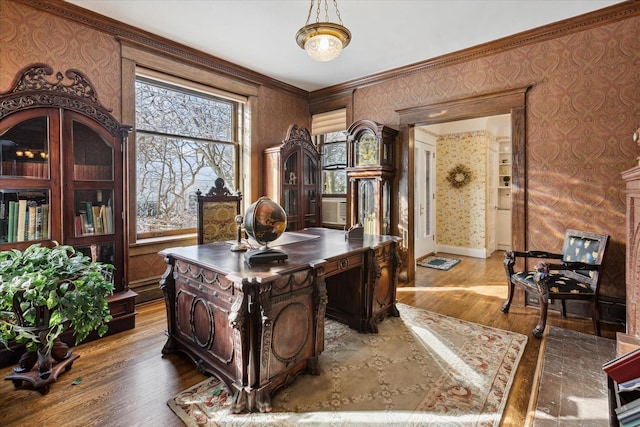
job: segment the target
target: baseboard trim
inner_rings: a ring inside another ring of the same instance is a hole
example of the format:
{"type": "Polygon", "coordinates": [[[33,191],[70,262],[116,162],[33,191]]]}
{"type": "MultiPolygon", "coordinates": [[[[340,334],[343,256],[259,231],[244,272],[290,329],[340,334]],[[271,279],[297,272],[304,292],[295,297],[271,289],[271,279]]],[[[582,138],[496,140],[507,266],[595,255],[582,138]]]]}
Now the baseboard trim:
{"type": "Polygon", "coordinates": [[[448,254],[466,256],[478,258],[488,258],[487,252],[485,248],[478,249],[462,247],[446,245],[437,245],[437,252],[443,252],[448,254]]]}

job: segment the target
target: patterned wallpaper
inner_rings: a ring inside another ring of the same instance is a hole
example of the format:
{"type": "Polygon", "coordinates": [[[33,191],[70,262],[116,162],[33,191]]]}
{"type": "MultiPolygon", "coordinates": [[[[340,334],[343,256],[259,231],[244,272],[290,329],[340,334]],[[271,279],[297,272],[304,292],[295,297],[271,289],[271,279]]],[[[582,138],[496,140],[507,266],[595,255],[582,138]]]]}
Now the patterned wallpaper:
{"type": "Polygon", "coordinates": [[[6,92],[10,90],[17,73],[25,67],[34,63],[45,63],[51,65],[55,73],[59,71],[64,73],[69,69],[74,69],[83,73],[91,82],[95,88],[100,102],[106,109],[112,109],[112,114],[116,119],[121,120],[121,71],[120,46],[115,38],[82,25],[16,3],[2,0],[0,6],[0,92],[6,92]]]}
{"type": "MultiPolygon", "coordinates": [[[[615,296],[624,296],[625,210],[624,184],[619,173],[634,166],[638,151],[630,136],[640,122],[640,17],[633,17],[548,41],[533,43],[505,52],[443,67],[430,68],[355,90],[353,97],[353,120],[369,119],[391,126],[398,124],[397,110],[535,83],[527,97],[527,126],[528,236],[530,249],[542,248],[560,251],[565,229],[570,227],[609,233],[612,238],[605,274],[604,293],[615,296]]],[[[119,44],[114,37],[79,24],[8,1],[0,1],[0,91],[8,91],[17,71],[34,62],[48,62],[57,72],[73,68],[82,72],[93,82],[103,106],[112,108],[115,118],[121,118],[119,44]]],[[[259,92],[257,134],[259,148],[251,155],[262,157],[262,148],[278,144],[291,123],[308,126],[307,100],[261,87],[259,92]]],[[[401,171],[401,182],[406,182],[407,170],[401,171]]],[[[400,197],[406,197],[407,188],[400,188],[400,197]]]]}
{"type": "Polygon", "coordinates": [[[486,131],[474,131],[438,136],[436,149],[438,159],[436,172],[437,198],[436,218],[437,242],[440,245],[474,249],[482,249],[486,247],[486,182],[487,150],[489,138],[496,138],[486,131]],[[460,164],[471,169],[472,179],[469,184],[461,188],[455,188],[446,180],[450,170],[460,164]]]}
{"type": "MultiPolygon", "coordinates": [[[[95,86],[100,101],[105,107],[113,109],[113,114],[117,119],[121,119],[121,66],[120,45],[114,37],[68,20],[16,3],[0,0],[0,92],[8,91],[18,71],[32,63],[43,62],[53,66],[54,72],[65,71],[71,68],[79,70],[87,76],[95,86]]],[[[262,163],[261,154],[264,148],[280,144],[285,137],[289,125],[296,124],[309,128],[308,100],[304,98],[266,88],[260,87],[258,97],[257,137],[252,140],[257,145],[253,155],[260,156],[260,166],[262,163]]],[[[255,194],[263,193],[260,180],[255,194]]]]}
{"type": "MultiPolygon", "coordinates": [[[[260,156],[261,171],[263,162],[262,154],[265,148],[267,148],[280,145],[285,138],[288,129],[291,124],[296,124],[310,130],[310,117],[308,111],[308,100],[296,97],[264,87],[261,87],[259,91],[258,132],[259,137],[256,140],[258,145],[252,154],[260,156]]],[[[260,180],[259,196],[264,194],[264,189],[262,180],[260,180]]]]}
{"type": "MultiPolygon", "coordinates": [[[[534,43],[505,52],[441,68],[427,69],[356,90],[354,94],[354,120],[367,118],[392,126],[399,124],[396,110],[435,103],[467,96],[535,84],[527,96],[527,206],[528,218],[527,229],[529,249],[561,250],[565,229],[572,228],[608,233],[611,239],[603,282],[603,294],[624,297],[625,225],[625,192],[620,173],[634,166],[639,150],[630,137],[640,123],[640,16],[627,19],[551,40],[534,43]]],[[[400,197],[406,197],[407,188],[400,188],[400,197]]]]}
{"type": "MultiPolygon", "coordinates": [[[[100,102],[107,108],[113,109],[113,116],[122,121],[121,59],[119,42],[112,36],[88,27],[24,5],[4,0],[0,0],[0,93],[9,91],[17,73],[28,65],[39,62],[51,65],[55,72],[75,69],[86,75],[95,87],[100,102]]],[[[306,98],[261,87],[258,92],[256,134],[251,140],[255,147],[251,154],[258,165],[262,165],[262,152],[264,148],[280,144],[285,137],[290,124],[309,127],[308,102],[306,98]]],[[[130,254],[129,281],[136,291],[145,293],[144,286],[157,288],[157,279],[166,266],[157,252],[165,247],[135,248],[130,254]]],[[[255,171],[253,194],[256,198],[263,193],[260,169],[255,171]]],[[[196,243],[185,241],[181,244],[191,244],[196,243]]],[[[244,203],[252,202],[246,199],[244,203]]]]}

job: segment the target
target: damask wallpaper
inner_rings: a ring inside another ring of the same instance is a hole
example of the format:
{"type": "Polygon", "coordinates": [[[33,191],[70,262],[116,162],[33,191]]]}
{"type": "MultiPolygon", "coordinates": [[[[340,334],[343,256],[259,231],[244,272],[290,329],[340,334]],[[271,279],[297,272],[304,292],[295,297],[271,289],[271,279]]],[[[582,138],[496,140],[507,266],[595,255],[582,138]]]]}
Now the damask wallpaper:
{"type": "MultiPolygon", "coordinates": [[[[12,1],[0,0],[0,93],[9,91],[18,72],[32,63],[45,63],[51,65],[55,72],[75,69],[86,75],[95,87],[99,101],[107,108],[113,109],[113,116],[122,121],[122,63],[120,42],[114,36],[50,13],[12,1]]],[[[257,115],[254,131],[251,163],[257,165],[251,176],[255,200],[263,194],[261,172],[263,148],[281,144],[291,123],[309,128],[308,100],[304,97],[260,86],[255,102],[257,115]]],[[[138,302],[158,296],[158,279],[166,267],[161,257],[157,257],[157,252],[164,248],[157,245],[132,247],[129,253],[129,286],[139,293],[138,302]]],[[[184,240],[174,244],[195,244],[195,240],[184,240]]],[[[54,81],[55,77],[51,76],[49,81],[54,81]]]]}
{"type": "Polygon", "coordinates": [[[51,65],[55,72],[73,69],[80,71],[89,79],[95,88],[100,102],[106,108],[111,109],[115,118],[121,121],[121,68],[120,45],[114,37],[94,30],[86,26],[9,1],[0,1],[0,92],[8,92],[18,72],[27,66],[36,63],[45,63],[51,65]]]}
{"type": "MultiPolygon", "coordinates": [[[[528,242],[530,249],[560,250],[565,229],[572,228],[608,233],[611,237],[602,293],[612,296],[624,296],[625,219],[625,192],[620,173],[635,165],[639,150],[630,137],[640,121],[640,17],[632,16],[603,25],[544,41],[530,40],[526,43],[493,55],[468,58],[464,61],[424,68],[373,84],[368,83],[354,90],[351,106],[353,120],[368,119],[393,127],[399,123],[397,110],[534,84],[527,94],[526,135],[528,242]]],[[[88,77],[97,90],[100,102],[118,118],[122,116],[120,45],[115,37],[81,24],[19,3],[0,0],[0,91],[8,91],[17,71],[34,62],[48,63],[56,70],[78,69],[88,77]]],[[[261,157],[262,149],[280,143],[290,123],[306,126],[310,123],[306,98],[261,86],[258,99],[257,143],[251,155],[261,157]]],[[[400,169],[399,182],[407,182],[408,169],[400,169]]],[[[399,196],[406,199],[408,192],[406,185],[400,188],[399,196]]]]}
{"type": "MultiPolygon", "coordinates": [[[[620,174],[634,166],[639,150],[630,137],[640,123],[640,17],[632,17],[627,19],[547,41],[532,43],[497,54],[450,65],[430,68],[358,89],[354,92],[353,107],[354,119],[370,119],[392,126],[398,123],[398,110],[533,84],[527,95],[526,109],[527,229],[529,248],[561,251],[564,232],[568,228],[607,233],[611,236],[603,282],[603,294],[624,297],[625,225],[625,201],[624,184],[620,174]]],[[[400,197],[406,196],[407,189],[400,188],[400,197]]]]}

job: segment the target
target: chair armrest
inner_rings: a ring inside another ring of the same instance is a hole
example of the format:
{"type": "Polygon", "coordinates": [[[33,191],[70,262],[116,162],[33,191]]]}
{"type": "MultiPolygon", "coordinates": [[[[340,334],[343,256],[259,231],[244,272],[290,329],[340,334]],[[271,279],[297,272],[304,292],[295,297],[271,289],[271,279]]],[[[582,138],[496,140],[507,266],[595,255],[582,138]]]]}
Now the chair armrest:
{"type": "Polygon", "coordinates": [[[520,251],[506,250],[504,258],[504,264],[507,265],[507,263],[514,264],[517,257],[524,258],[529,258],[552,259],[562,259],[564,255],[542,251],[520,251]]]}
{"type": "Polygon", "coordinates": [[[536,258],[557,259],[562,259],[564,255],[560,254],[543,251],[537,251],[531,250],[533,251],[520,252],[516,252],[516,256],[518,256],[528,258],[536,258]]]}
{"type": "Polygon", "coordinates": [[[579,262],[564,262],[555,264],[551,263],[540,262],[539,264],[544,264],[546,267],[546,271],[571,270],[571,271],[580,270],[584,271],[594,270],[598,270],[602,267],[597,264],[587,264],[579,262]]]}

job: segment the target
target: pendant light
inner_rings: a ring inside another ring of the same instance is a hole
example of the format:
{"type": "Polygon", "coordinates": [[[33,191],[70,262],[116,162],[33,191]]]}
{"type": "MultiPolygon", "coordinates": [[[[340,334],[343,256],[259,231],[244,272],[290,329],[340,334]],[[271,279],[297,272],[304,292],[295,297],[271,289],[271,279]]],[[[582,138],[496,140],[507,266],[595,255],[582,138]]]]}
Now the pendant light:
{"type": "Polygon", "coordinates": [[[297,32],[296,37],[297,44],[306,51],[309,56],[314,60],[323,62],[330,61],[338,57],[341,52],[351,41],[351,34],[349,30],[343,26],[339,10],[338,11],[337,0],[333,0],[336,15],[340,24],[329,22],[328,4],[327,0],[317,0],[317,6],[315,0],[311,0],[308,16],[305,26],[297,32]],[[314,7],[316,5],[316,23],[309,23],[314,7]],[[324,3],[325,21],[320,22],[321,6],[324,3]]]}

